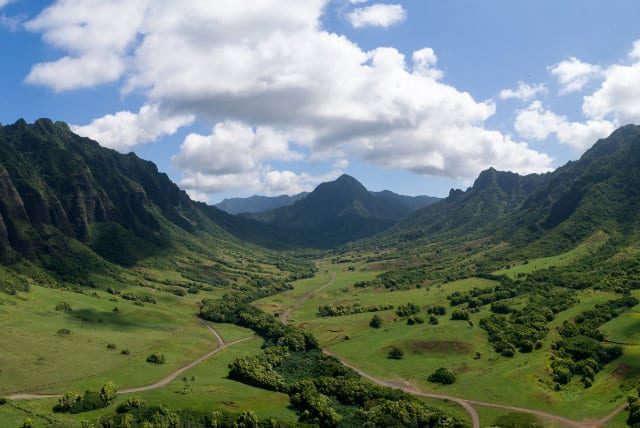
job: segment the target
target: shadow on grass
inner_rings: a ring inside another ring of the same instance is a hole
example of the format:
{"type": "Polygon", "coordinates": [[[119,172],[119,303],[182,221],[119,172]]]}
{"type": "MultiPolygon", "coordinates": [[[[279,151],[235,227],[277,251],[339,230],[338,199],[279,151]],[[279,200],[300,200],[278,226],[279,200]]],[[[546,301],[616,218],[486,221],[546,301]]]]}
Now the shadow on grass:
{"type": "Polygon", "coordinates": [[[180,325],[167,323],[166,320],[157,320],[140,317],[125,313],[121,310],[115,311],[102,311],[94,309],[79,309],[68,313],[69,318],[82,324],[95,328],[116,329],[122,331],[129,331],[137,329],[155,329],[176,328],[180,325]]]}

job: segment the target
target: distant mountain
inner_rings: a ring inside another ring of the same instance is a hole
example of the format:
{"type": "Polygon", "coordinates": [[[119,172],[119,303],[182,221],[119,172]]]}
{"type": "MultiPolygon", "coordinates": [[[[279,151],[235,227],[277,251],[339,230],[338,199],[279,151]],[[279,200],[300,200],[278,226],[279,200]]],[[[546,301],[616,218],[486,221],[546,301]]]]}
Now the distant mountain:
{"type": "Polygon", "coordinates": [[[296,245],[320,247],[324,248],[339,245],[353,240],[372,235],[388,228],[414,210],[414,206],[430,202],[430,199],[406,197],[389,192],[372,193],[353,177],[345,174],[334,181],[321,184],[304,198],[291,205],[260,213],[242,214],[243,218],[256,220],[264,224],[281,229],[296,245]]]}
{"type": "Polygon", "coordinates": [[[375,196],[380,199],[388,201],[389,203],[393,203],[405,206],[410,212],[430,205],[440,200],[441,198],[430,196],[418,195],[420,196],[409,196],[397,194],[387,190],[377,192],[370,192],[375,196]]]}
{"type": "Polygon", "coordinates": [[[254,195],[246,198],[229,198],[225,199],[219,203],[214,205],[215,207],[231,214],[250,213],[254,213],[261,212],[285,206],[289,206],[301,199],[305,198],[308,194],[308,192],[302,192],[295,195],[283,195],[271,197],[254,195]]]}

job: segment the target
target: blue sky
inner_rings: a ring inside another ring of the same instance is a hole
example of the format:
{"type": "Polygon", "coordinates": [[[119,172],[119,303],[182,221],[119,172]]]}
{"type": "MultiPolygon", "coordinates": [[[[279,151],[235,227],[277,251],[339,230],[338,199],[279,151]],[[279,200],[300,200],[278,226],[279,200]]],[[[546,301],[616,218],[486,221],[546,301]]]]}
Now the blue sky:
{"type": "Polygon", "coordinates": [[[592,0],[535,1],[417,0],[398,1],[350,0],[254,0],[250,1],[72,0],[58,1],[0,0],[0,46],[4,59],[0,72],[0,123],[9,124],[22,117],[31,122],[42,116],[70,123],[76,132],[122,152],[132,151],[156,163],[195,198],[215,203],[226,196],[295,193],[348,172],[372,190],[388,189],[405,194],[446,195],[450,187],[467,188],[480,171],[489,167],[526,173],[547,171],[580,156],[591,144],[625,123],[640,123],[640,2],[629,0],[596,1],[592,0]]]}

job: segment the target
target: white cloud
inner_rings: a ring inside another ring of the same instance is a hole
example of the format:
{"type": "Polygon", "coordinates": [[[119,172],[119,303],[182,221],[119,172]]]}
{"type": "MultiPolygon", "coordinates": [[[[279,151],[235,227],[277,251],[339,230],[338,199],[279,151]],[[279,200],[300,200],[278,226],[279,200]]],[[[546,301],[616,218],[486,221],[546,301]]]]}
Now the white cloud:
{"type": "Polygon", "coordinates": [[[302,156],[290,150],[286,136],[268,127],[261,127],[254,130],[249,126],[239,122],[229,121],[215,125],[210,136],[204,136],[197,134],[191,134],[186,137],[180,148],[180,152],[172,159],[174,165],[178,168],[190,171],[198,171],[208,174],[218,174],[223,175],[243,173],[260,169],[262,162],[270,160],[291,160],[300,159],[302,156]]]}
{"type": "Polygon", "coordinates": [[[638,40],[634,42],[633,47],[630,53],[629,52],[629,57],[636,60],[640,60],[640,40],[638,40]]]}
{"type": "Polygon", "coordinates": [[[540,93],[546,93],[547,89],[544,84],[530,85],[524,82],[520,81],[516,89],[505,89],[499,92],[499,98],[504,100],[513,98],[518,99],[524,101],[528,101],[536,97],[540,93]]]}
{"type": "Polygon", "coordinates": [[[586,84],[592,80],[601,76],[602,70],[600,66],[590,64],[582,61],[574,57],[567,59],[553,66],[547,67],[550,73],[556,76],[561,86],[561,93],[568,93],[582,90],[586,84]]]}
{"type": "Polygon", "coordinates": [[[369,0],[349,0],[349,3],[354,4],[360,4],[365,3],[369,0]]]}
{"type": "Polygon", "coordinates": [[[0,27],[5,29],[11,32],[17,31],[21,26],[22,22],[24,18],[21,16],[11,16],[11,17],[4,15],[0,15],[0,27]]]}
{"type": "Polygon", "coordinates": [[[34,65],[25,80],[28,83],[49,86],[58,92],[73,89],[94,87],[99,84],[117,80],[124,70],[125,66],[122,58],[114,55],[92,53],[78,57],[72,57],[66,56],[54,62],[41,63],[34,65]]]}
{"type": "MultiPolygon", "coordinates": [[[[94,70],[69,60],[68,76],[88,74],[80,85],[118,79],[125,90],[139,94],[165,118],[174,118],[172,125],[159,130],[156,122],[141,120],[139,115],[122,112],[95,121],[89,127],[104,133],[115,123],[117,137],[101,138],[106,141],[127,141],[125,147],[170,133],[193,118],[214,127],[210,136],[193,135],[186,139],[174,162],[185,171],[183,186],[202,192],[221,191],[226,187],[268,188],[267,173],[273,169],[269,162],[296,159],[290,145],[304,146],[309,159],[339,160],[355,155],[381,166],[449,177],[472,177],[488,166],[522,172],[549,170],[552,159],[507,136],[484,128],[485,121],[496,113],[493,101],[478,102],[470,95],[442,82],[435,53],[429,47],[415,51],[408,59],[395,48],[381,48],[365,51],[345,37],[323,30],[320,21],[328,0],[257,0],[250,2],[185,0],[178,2],[71,0],[59,0],[31,23],[32,30],[43,32],[45,40],[64,50],[72,58],[91,58],[98,53],[117,57],[123,66],[103,76],[104,70],[94,70]],[[100,19],[75,11],[73,6],[80,2],[95,15],[105,14],[116,21],[111,3],[123,4],[132,15],[109,27],[100,19]]],[[[72,83],[64,85],[42,78],[41,82],[60,90],[71,89],[72,83]]],[[[54,60],[50,76],[60,67],[54,60]]]]}
{"type": "Polygon", "coordinates": [[[26,82],[52,87],[55,91],[92,87],[99,84],[117,81],[126,70],[126,57],[129,49],[134,43],[142,25],[150,0],[115,0],[106,2],[99,0],[65,0],[58,1],[41,12],[36,18],[25,23],[25,28],[31,31],[42,33],[44,41],[51,45],[66,51],[70,54],[56,61],[36,64],[26,78],[26,82]]]}
{"type": "Polygon", "coordinates": [[[600,88],[591,95],[584,98],[583,111],[587,116],[597,118],[603,118],[611,115],[622,123],[640,123],[640,63],[630,66],[617,65],[610,68],[606,71],[606,77],[600,88]]]}
{"type": "Polygon", "coordinates": [[[193,122],[195,116],[188,114],[170,116],[160,110],[157,105],[144,105],[137,114],[126,111],[110,114],[92,121],[89,125],[83,126],[72,125],[72,130],[78,134],[98,141],[101,145],[124,152],[137,145],[157,140],[161,136],[174,134],[178,128],[188,125],[193,122]]]}
{"type": "Polygon", "coordinates": [[[1,8],[5,6],[13,0],[0,0],[0,8],[1,8]]]}
{"type": "Polygon", "coordinates": [[[414,73],[436,80],[441,79],[443,75],[442,71],[436,68],[437,58],[432,48],[423,48],[412,53],[413,71],[414,73]]]}
{"type": "Polygon", "coordinates": [[[405,20],[407,15],[405,9],[399,4],[375,4],[370,6],[356,9],[347,16],[348,19],[354,28],[373,27],[378,27],[387,28],[405,20]]]}
{"type": "Polygon", "coordinates": [[[599,138],[603,138],[612,133],[615,128],[615,124],[605,120],[588,120],[584,122],[571,122],[564,116],[560,116],[547,109],[543,108],[541,102],[537,101],[531,104],[527,109],[519,110],[515,122],[514,127],[522,137],[538,140],[544,140],[554,133],[559,143],[573,147],[576,151],[583,152],[594,144],[599,138]]]}
{"type": "Polygon", "coordinates": [[[231,190],[241,191],[247,194],[258,193],[268,195],[295,194],[305,191],[311,191],[320,183],[335,179],[342,174],[342,170],[334,170],[324,175],[316,176],[306,173],[297,173],[290,171],[280,171],[266,169],[227,174],[210,174],[194,171],[187,171],[179,184],[191,194],[195,195],[202,201],[208,194],[231,190]]]}
{"type": "Polygon", "coordinates": [[[630,65],[614,65],[605,70],[603,83],[593,94],[584,97],[583,112],[589,117],[597,119],[611,118],[616,122],[622,124],[633,123],[640,124],[640,41],[636,41],[634,47],[629,56],[638,62],[630,65]]]}

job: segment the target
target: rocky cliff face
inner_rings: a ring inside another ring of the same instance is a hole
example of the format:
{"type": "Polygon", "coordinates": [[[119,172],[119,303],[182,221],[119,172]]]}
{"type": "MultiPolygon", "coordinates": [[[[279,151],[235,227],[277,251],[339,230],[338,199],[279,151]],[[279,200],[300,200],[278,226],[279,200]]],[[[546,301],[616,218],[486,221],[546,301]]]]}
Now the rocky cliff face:
{"type": "Polygon", "coordinates": [[[12,125],[0,127],[0,243],[5,251],[3,257],[13,256],[35,258],[52,251],[51,246],[60,237],[75,239],[90,246],[99,252],[110,247],[100,240],[113,239],[105,231],[117,226],[124,236],[122,245],[139,240],[160,248],[168,244],[161,223],[168,222],[189,232],[201,226],[216,229],[216,225],[165,174],[159,173],[155,165],[132,154],[123,155],[100,146],[95,142],[72,133],[65,123],[41,119],[30,125],[21,120],[12,125]]]}

